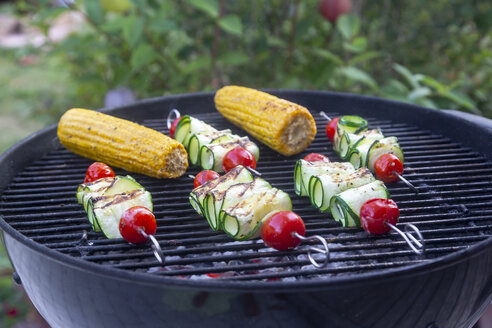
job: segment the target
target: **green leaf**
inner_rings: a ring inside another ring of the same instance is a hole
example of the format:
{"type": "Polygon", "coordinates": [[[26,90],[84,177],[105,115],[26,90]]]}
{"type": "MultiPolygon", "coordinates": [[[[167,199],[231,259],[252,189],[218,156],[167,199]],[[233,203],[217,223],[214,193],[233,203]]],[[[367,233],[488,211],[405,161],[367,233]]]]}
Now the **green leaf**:
{"type": "Polygon", "coordinates": [[[343,47],[348,51],[354,53],[360,53],[364,51],[366,49],[367,45],[367,39],[363,37],[357,37],[351,42],[347,41],[343,43],[343,47]]]}
{"type": "Polygon", "coordinates": [[[393,67],[399,74],[403,76],[412,87],[412,88],[416,88],[420,87],[420,85],[417,78],[405,67],[401,65],[397,64],[394,64],[393,67]]]}
{"type": "Polygon", "coordinates": [[[242,65],[249,62],[251,59],[249,55],[248,57],[245,53],[237,51],[230,51],[221,55],[217,60],[227,66],[237,66],[242,65]]]}
{"type": "Polygon", "coordinates": [[[151,45],[145,43],[141,43],[135,50],[131,55],[131,59],[130,63],[134,71],[149,64],[155,60],[158,56],[158,55],[154,50],[151,45]]]}
{"type": "Polygon", "coordinates": [[[218,21],[219,26],[225,31],[231,34],[239,36],[242,34],[242,24],[240,19],[239,16],[235,15],[227,15],[223,17],[218,21]]]}
{"type": "Polygon", "coordinates": [[[154,19],[156,20],[152,20],[149,24],[149,29],[151,32],[160,33],[165,33],[171,31],[178,30],[179,28],[176,22],[166,19],[167,20],[158,19],[154,19]]]}
{"type": "Polygon", "coordinates": [[[353,57],[348,61],[348,64],[351,66],[371,60],[378,57],[380,57],[383,55],[379,52],[375,51],[369,51],[353,57]]]}
{"type": "Polygon", "coordinates": [[[412,101],[417,100],[415,99],[423,98],[427,97],[432,94],[432,92],[430,88],[426,87],[420,87],[411,91],[408,96],[409,100],[412,101]]]}
{"type": "Polygon", "coordinates": [[[188,3],[198,9],[206,13],[211,17],[213,18],[217,18],[219,14],[219,5],[217,0],[188,0],[188,3]]]}
{"type": "Polygon", "coordinates": [[[316,48],[312,48],[312,53],[317,56],[332,62],[338,66],[343,66],[344,64],[343,60],[340,57],[333,53],[325,49],[316,48]]]}
{"type": "Polygon", "coordinates": [[[267,37],[267,43],[269,46],[278,47],[282,48],[287,46],[287,43],[283,40],[281,39],[268,34],[267,37]]]}
{"type": "Polygon", "coordinates": [[[195,58],[191,60],[189,64],[185,66],[184,71],[185,74],[194,74],[199,71],[205,68],[209,68],[211,65],[211,59],[209,55],[207,54],[203,54],[205,55],[198,56],[195,58]]]}
{"type": "Polygon", "coordinates": [[[458,104],[464,108],[478,115],[481,115],[482,113],[478,108],[477,110],[475,103],[465,94],[455,90],[454,91],[450,91],[442,95],[444,97],[458,104]]]}
{"type": "Polygon", "coordinates": [[[338,30],[341,34],[342,36],[345,40],[349,40],[353,37],[358,34],[360,27],[360,21],[358,17],[356,15],[352,14],[347,14],[339,17],[336,23],[336,26],[338,30]]]}
{"type": "Polygon", "coordinates": [[[375,90],[378,90],[377,85],[373,78],[365,72],[355,67],[349,66],[351,67],[344,67],[339,69],[338,72],[344,76],[345,76],[350,79],[364,84],[370,87],[375,90]]]}
{"type": "Polygon", "coordinates": [[[104,19],[104,12],[102,8],[99,0],[85,0],[85,11],[88,18],[96,24],[102,24],[104,19]]]}
{"type": "Polygon", "coordinates": [[[126,41],[131,48],[135,48],[141,40],[143,35],[144,27],[144,21],[142,18],[134,16],[129,16],[126,21],[123,27],[123,35],[126,41]]]}
{"type": "Polygon", "coordinates": [[[116,32],[122,30],[123,30],[124,26],[126,23],[127,19],[124,17],[117,17],[115,18],[110,20],[101,25],[101,29],[106,32],[116,32]]]}

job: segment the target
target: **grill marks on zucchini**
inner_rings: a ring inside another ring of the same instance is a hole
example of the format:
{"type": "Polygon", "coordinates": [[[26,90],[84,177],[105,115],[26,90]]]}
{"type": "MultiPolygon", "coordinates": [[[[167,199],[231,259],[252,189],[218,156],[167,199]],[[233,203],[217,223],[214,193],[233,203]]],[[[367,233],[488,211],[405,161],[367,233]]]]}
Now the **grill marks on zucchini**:
{"type": "Polygon", "coordinates": [[[312,205],[322,212],[326,212],[330,211],[334,219],[339,222],[345,227],[360,226],[360,209],[364,202],[370,199],[377,198],[389,198],[389,194],[383,182],[376,180],[370,171],[365,167],[355,170],[351,164],[346,162],[342,163],[332,162],[328,163],[324,162],[308,162],[302,159],[296,163],[294,171],[294,181],[296,194],[300,196],[309,196],[312,205]]]}
{"type": "Polygon", "coordinates": [[[262,178],[253,178],[252,174],[244,167],[238,166],[219,178],[211,180],[190,192],[190,201],[195,210],[206,218],[213,231],[222,230],[236,240],[245,240],[257,237],[264,218],[273,211],[292,210],[292,204],[288,194],[272,186],[262,178]]]}
{"type": "Polygon", "coordinates": [[[198,165],[205,169],[210,169],[218,172],[222,172],[222,162],[225,155],[228,151],[234,148],[241,147],[246,149],[252,153],[257,161],[259,160],[259,149],[257,145],[250,141],[248,137],[242,137],[232,134],[230,130],[225,130],[219,131],[202,121],[185,114],[180,120],[176,128],[175,136],[176,140],[185,146],[189,154],[190,162],[194,165],[198,165]]]}
{"type": "Polygon", "coordinates": [[[115,177],[103,178],[90,183],[79,185],[76,197],[79,203],[83,205],[89,220],[94,231],[102,231],[107,238],[122,238],[119,229],[119,223],[122,213],[129,208],[136,206],[142,206],[147,208],[152,211],[153,207],[151,194],[130,176],[117,176],[115,177]]]}

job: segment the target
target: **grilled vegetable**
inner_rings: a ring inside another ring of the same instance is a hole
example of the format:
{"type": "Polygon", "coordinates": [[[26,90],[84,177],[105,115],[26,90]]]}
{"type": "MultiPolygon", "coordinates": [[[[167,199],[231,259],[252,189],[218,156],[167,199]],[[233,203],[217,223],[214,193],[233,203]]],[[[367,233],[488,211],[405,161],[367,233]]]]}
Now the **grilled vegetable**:
{"type": "Polygon", "coordinates": [[[151,235],[155,234],[156,230],[156,222],[154,214],[146,207],[138,206],[134,206],[124,211],[121,217],[119,225],[119,229],[120,233],[125,240],[129,242],[134,244],[145,243],[148,239],[148,237],[141,233],[140,229],[147,235],[151,235]]]}
{"type": "MultiPolygon", "coordinates": [[[[378,130],[371,130],[367,131],[367,121],[360,117],[356,116],[342,116],[338,121],[336,127],[336,131],[333,142],[333,147],[342,159],[347,160],[356,168],[367,167],[373,172],[375,172],[375,164],[383,154],[393,154],[399,159],[401,166],[403,166],[404,156],[396,137],[384,137],[382,133],[378,130]]],[[[336,121],[332,120],[329,125],[336,121]]],[[[391,180],[396,182],[396,179],[391,180]]]]}
{"type": "Polygon", "coordinates": [[[210,226],[214,230],[221,229],[236,240],[244,240],[258,237],[261,232],[262,221],[271,211],[292,210],[292,203],[287,193],[273,187],[266,181],[260,178],[253,178],[246,168],[238,166],[220,177],[209,181],[192,191],[190,195],[190,202],[197,212],[205,216],[210,226]]]}
{"type": "Polygon", "coordinates": [[[390,231],[391,227],[387,224],[396,225],[399,217],[399,210],[397,204],[391,199],[371,199],[363,204],[360,210],[360,221],[363,228],[371,234],[384,234],[390,231]]]}
{"type": "Polygon", "coordinates": [[[312,176],[309,181],[309,196],[312,204],[323,212],[328,211],[330,206],[330,201],[333,196],[351,188],[357,187],[371,182],[375,180],[375,178],[367,168],[361,168],[356,171],[351,173],[330,173],[318,176],[312,176]]]}
{"type": "Polygon", "coordinates": [[[276,212],[266,218],[263,223],[261,236],[267,246],[280,250],[292,249],[296,247],[300,244],[301,240],[293,234],[296,233],[304,237],[305,233],[305,226],[301,217],[295,213],[290,211],[279,211],[281,212],[276,212]]]}
{"type": "Polygon", "coordinates": [[[79,203],[84,205],[84,208],[88,215],[88,218],[94,231],[101,231],[105,234],[107,238],[120,238],[119,227],[119,221],[122,215],[125,210],[134,206],[143,206],[152,211],[152,199],[150,193],[131,177],[116,176],[112,177],[102,178],[93,182],[79,185],[76,197],[79,203]]]}
{"type": "Polygon", "coordinates": [[[383,182],[376,180],[372,182],[358,187],[348,189],[332,197],[330,203],[330,210],[333,217],[336,221],[341,222],[344,227],[348,227],[361,226],[360,219],[360,209],[365,202],[372,199],[378,198],[389,199],[389,194],[383,182]]]}
{"type": "Polygon", "coordinates": [[[221,209],[225,213],[223,221],[223,230],[232,237],[237,240],[246,240],[259,237],[261,233],[262,220],[266,218],[269,213],[280,211],[292,211],[292,203],[288,194],[276,188],[271,189],[256,193],[242,200],[238,203],[230,207],[221,209]]]}
{"type": "Polygon", "coordinates": [[[253,180],[252,174],[245,168],[241,166],[239,166],[216,179],[210,180],[193,190],[190,194],[189,200],[193,208],[201,215],[205,216],[210,226],[214,230],[218,230],[219,226],[217,221],[211,221],[209,216],[207,214],[207,208],[204,202],[207,195],[211,192],[219,193],[225,191],[231,186],[238,183],[249,182],[253,180]]]}
{"type": "Polygon", "coordinates": [[[274,150],[282,154],[287,156],[299,153],[310,145],[316,135],[316,127],[315,122],[309,111],[304,107],[288,101],[260,91],[248,88],[236,86],[226,86],[217,91],[215,97],[215,105],[218,111],[222,113],[227,119],[237,126],[245,130],[255,138],[274,150]]]}
{"type": "Polygon", "coordinates": [[[294,181],[295,193],[300,196],[308,196],[309,181],[312,176],[317,176],[329,173],[339,174],[342,173],[350,173],[356,171],[350,163],[328,162],[318,161],[314,162],[310,162],[300,159],[296,164],[294,170],[294,181]]]}
{"type": "Polygon", "coordinates": [[[232,134],[230,130],[225,130],[219,131],[202,121],[187,115],[182,117],[177,126],[175,136],[177,141],[181,142],[188,150],[191,164],[195,165],[199,165],[206,170],[213,170],[219,172],[223,172],[223,160],[225,155],[231,150],[237,148],[243,148],[251,152],[255,158],[255,162],[259,160],[259,149],[256,144],[250,141],[248,137],[242,137],[232,134]]]}
{"type": "Polygon", "coordinates": [[[76,108],[68,111],[61,118],[58,127],[58,136],[62,144],[71,151],[79,155],[103,162],[109,165],[122,168],[128,171],[135,172],[158,178],[174,178],[183,175],[188,166],[186,149],[181,144],[163,134],[132,122],[90,110],[76,108]]]}

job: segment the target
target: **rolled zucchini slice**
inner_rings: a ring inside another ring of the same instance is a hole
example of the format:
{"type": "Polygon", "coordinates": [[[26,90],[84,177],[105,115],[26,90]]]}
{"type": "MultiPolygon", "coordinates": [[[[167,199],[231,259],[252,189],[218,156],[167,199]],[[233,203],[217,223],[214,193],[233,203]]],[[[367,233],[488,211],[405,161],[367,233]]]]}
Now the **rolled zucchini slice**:
{"type": "Polygon", "coordinates": [[[248,137],[243,137],[237,140],[234,140],[221,143],[210,144],[202,146],[200,150],[200,162],[203,169],[213,170],[219,172],[223,172],[222,165],[223,160],[227,152],[235,148],[240,147],[244,148],[251,152],[257,161],[259,160],[259,150],[258,146],[254,143],[250,141],[248,137]]]}
{"type": "Polygon", "coordinates": [[[334,219],[339,222],[345,227],[350,227],[361,226],[360,221],[360,209],[365,202],[371,199],[378,198],[382,198],[386,199],[389,198],[389,193],[383,182],[376,180],[373,182],[353,188],[348,189],[332,197],[330,201],[330,210],[334,219]]]}
{"type": "Polygon", "coordinates": [[[217,230],[218,226],[216,222],[211,222],[206,210],[205,201],[206,196],[211,192],[219,192],[227,190],[231,186],[240,183],[249,182],[253,181],[253,175],[244,166],[238,166],[218,178],[211,180],[200,186],[192,190],[189,197],[190,202],[193,208],[200,214],[206,217],[209,224],[213,230],[217,230]]]}
{"type": "MultiPolygon", "coordinates": [[[[342,138],[345,133],[357,134],[366,130],[367,130],[368,124],[366,120],[361,117],[357,116],[350,115],[340,116],[339,121],[338,121],[334,138],[333,147],[336,152],[340,155],[340,149],[342,138]]],[[[346,157],[347,152],[346,150],[345,155],[346,157]]]]}
{"type": "Polygon", "coordinates": [[[176,128],[175,135],[175,140],[181,143],[188,149],[191,136],[198,133],[209,132],[216,132],[217,130],[203,121],[199,120],[188,115],[184,115],[180,119],[176,128]]]}
{"type": "Polygon", "coordinates": [[[355,170],[351,164],[347,162],[332,162],[328,163],[319,161],[317,162],[309,162],[302,159],[296,163],[294,170],[294,181],[295,193],[300,196],[309,196],[309,181],[312,176],[318,176],[330,173],[341,173],[339,174],[355,172],[355,170]]]}
{"type": "Polygon", "coordinates": [[[220,211],[224,208],[229,208],[237,204],[243,199],[247,198],[256,193],[260,193],[272,189],[271,185],[266,180],[259,178],[255,178],[253,181],[230,186],[226,191],[211,191],[206,197],[204,203],[207,211],[206,215],[209,217],[209,221],[216,225],[218,230],[223,228],[223,223],[224,213],[220,211]]]}
{"type": "Polygon", "coordinates": [[[364,185],[373,182],[375,179],[371,172],[366,168],[361,168],[354,172],[342,175],[338,174],[330,174],[319,176],[315,176],[311,177],[309,185],[310,193],[310,200],[313,206],[314,206],[324,213],[330,209],[330,201],[332,197],[346,190],[364,185]]]}
{"type": "Polygon", "coordinates": [[[230,138],[232,132],[228,129],[224,130],[212,132],[203,132],[194,134],[190,137],[188,149],[189,158],[192,165],[200,165],[200,158],[199,154],[202,146],[215,142],[218,140],[223,140],[224,136],[230,138]]]}
{"type": "Polygon", "coordinates": [[[404,155],[399,145],[396,137],[390,137],[381,139],[374,142],[369,149],[367,158],[366,162],[366,166],[374,173],[374,165],[377,160],[381,156],[385,154],[393,154],[399,158],[402,163],[404,163],[404,155]]]}
{"type": "Polygon", "coordinates": [[[107,196],[103,196],[96,198],[91,198],[91,204],[90,206],[91,212],[88,216],[92,216],[95,223],[101,230],[107,238],[122,238],[122,237],[119,231],[119,225],[121,217],[126,210],[135,206],[141,206],[145,207],[151,211],[153,210],[153,206],[151,194],[143,188],[126,193],[116,194],[107,196]]]}
{"type": "Polygon", "coordinates": [[[230,236],[236,240],[242,241],[258,237],[261,233],[262,220],[268,215],[273,212],[282,211],[288,211],[292,210],[292,203],[288,194],[276,188],[272,188],[263,192],[255,193],[232,206],[221,209],[224,213],[223,230],[230,236]]]}

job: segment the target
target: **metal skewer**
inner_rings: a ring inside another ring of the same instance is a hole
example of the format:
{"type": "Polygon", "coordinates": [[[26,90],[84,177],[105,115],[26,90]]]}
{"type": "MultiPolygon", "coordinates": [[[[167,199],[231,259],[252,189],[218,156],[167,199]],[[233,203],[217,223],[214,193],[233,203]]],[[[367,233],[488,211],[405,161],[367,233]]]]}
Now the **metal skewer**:
{"type": "Polygon", "coordinates": [[[329,121],[333,120],[323,111],[320,111],[319,114],[324,118],[329,121]]]}
{"type": "Polygon", "coordinates": [[[318,241],[322,243],[323,249],[317,248],[319,247],[310,246],[308,249],[308,257],[312,265],[317,268],[321,268],[325,267],[328,263],[330,256],[328,245],[327,241],[319,235],[315,235],[307,237],[301,235],[296,232],[292,232],[292,236],[296,237],[303,241],[318,241]],[[313,252],[319,253],[325,255],[324,260],[321,264],[316,261],[312,255],[312,251],[313,252]]]}
{"type": "Polygon", "coordinates": [[[176,109],[171,109],[171,110],[168,115],[167,120],[167,128],[170,129],[174,120],[180,117],[181,117],[180,112],[176,109]]]}
{"type": "Polygon", "coordinates": [[[418,255],[422,255],[425,250],[425,242],[423,237],[419,229],[415,225],[411,224],[404,224],[404,231],[401,230],[394,225],[390,223],[386,222],[386,223],[391,229],[395,231],[403,237],[406,242],[412,250],[412,251],[418,255]],[[419,239],[419,241],[415,238],[410,230],[414,231],[419,239]]]}
{"type": "Polygon", "coordinates": [[[138,227],[138,232],[147,239],[151,241],[151,247],[153,251],[154,255],[160,264],[164,265],[164,256],[161,248],[160,245],[156,239],[153,234],[147,234],[143,229],[139,228],[138,227]]]}

